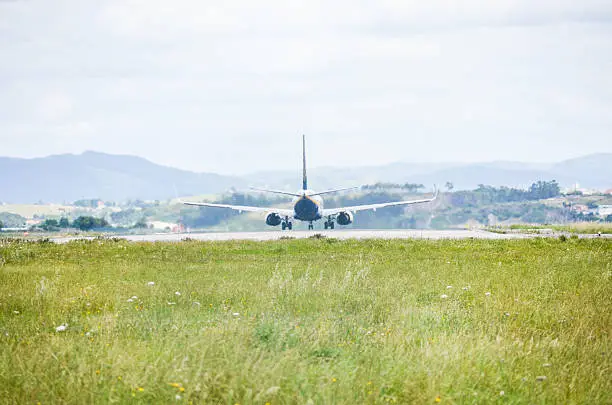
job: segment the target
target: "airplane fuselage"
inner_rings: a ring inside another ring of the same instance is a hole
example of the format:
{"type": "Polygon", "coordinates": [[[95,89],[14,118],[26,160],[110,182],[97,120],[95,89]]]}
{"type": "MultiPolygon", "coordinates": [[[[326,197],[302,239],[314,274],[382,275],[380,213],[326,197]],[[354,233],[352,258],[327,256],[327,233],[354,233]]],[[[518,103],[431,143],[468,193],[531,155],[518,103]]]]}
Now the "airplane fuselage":
{"type": "Polygon", "coordinates": [[[313,191],[309,190],[301,190],[298,192],[302,195],[293,200],[294,214],[294,219],[305,221],[315,221],[322,218],[323,206],[323,200],[319,195],[312,196],[313,191]]]}

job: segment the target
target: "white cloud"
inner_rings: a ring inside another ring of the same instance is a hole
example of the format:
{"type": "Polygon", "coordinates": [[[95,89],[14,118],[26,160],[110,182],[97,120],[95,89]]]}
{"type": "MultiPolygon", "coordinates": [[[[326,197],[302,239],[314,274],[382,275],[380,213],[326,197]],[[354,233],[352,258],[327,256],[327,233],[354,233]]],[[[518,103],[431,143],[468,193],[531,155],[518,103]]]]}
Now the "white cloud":
{"type": "Polygon", "coordinates": [[[298,134],[306,131],[313,146],[312,165],[381,163],[396,160],[479,160],[502,159],[550,160],[603,150],[611,126],[612,80],[608,73],[612,67],[612,7],[605,1],[456,1],[312,1],[225,2],[108,0],[97,4],[64,0],[51,3],[30,1],[0,2],[0,139],[4,154],[28,156],[91,149],[142,155],[164,163],[202,170],[229,172],[294,166],[299,150],[298,134]],[[579,146],[570,144],[578,132],[584,141],[579,146]],[[541,156],[541,145],[548,145],[551,156],[541,156]],[[35,141],[62,137],[70,142],[35,141]]]}

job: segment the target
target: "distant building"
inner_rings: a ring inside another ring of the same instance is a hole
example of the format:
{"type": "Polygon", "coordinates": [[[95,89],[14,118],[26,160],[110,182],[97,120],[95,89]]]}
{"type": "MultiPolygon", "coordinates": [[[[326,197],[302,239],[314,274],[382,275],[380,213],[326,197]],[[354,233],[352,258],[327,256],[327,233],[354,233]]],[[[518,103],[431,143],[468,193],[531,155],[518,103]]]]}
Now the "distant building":
{"type": "Polygon", "coordinates": [[[608,195],[612,195],[612,189],[607,189],[609,190],[604,191],[604,194],[608,195]]]}
{"type": "Polygon", "coordinates": [[[599,205],[597,208],[597,215],[604,218],[608,216],[608,215],[612,215],[612,205],[599,205]]]}
{"type": "Polygon", "coordinates": [[[589,209],[587,205],[581,204],[575,204],[571,206],[572,211],[578,212],[581,213],[585,213],[589,211],[589,209]]]}

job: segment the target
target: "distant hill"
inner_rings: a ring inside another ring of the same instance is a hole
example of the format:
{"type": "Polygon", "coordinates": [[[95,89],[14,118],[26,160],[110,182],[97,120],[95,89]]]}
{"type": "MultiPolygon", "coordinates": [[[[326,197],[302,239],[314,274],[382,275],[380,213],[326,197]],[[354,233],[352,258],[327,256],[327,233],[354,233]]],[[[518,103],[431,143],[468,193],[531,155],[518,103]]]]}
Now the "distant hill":
{"type": "Polygon", "coordinates": [[[0,201],[8,203],[59,202],[70,202],[84,198],[100,198],[105,200],[122,201],[129,199],[139,199],[148,200],[172,198],[175,194],[174,187],[183,195],[223,192],[232,186],[241,187],[245,185],[244,180],[234,177],[205,173],[196,173],[158,165],[139,157],[91,152],[86,152],[79,155],[66,154],[32,159],[0,158],[0,201]]]}
{"type": "MultiPolygon", "coordinates": [[[[80,155],[67,154],[34,159],[0,158],[0,201],[9,203],[70,202],[84,198],[101,198],[105,200],[122,201],[129,199],[162,200],[174,197],[174,186],[183,195],[219,193],[232,188],[242,189],[249,185],[271,187],[293,191],[301,186],[300,170],[261,172],[241,177],[234,177],[208,173],[196,173],[158,165],[139,157],[87,152],[80,155]]],[[[428,190],[434,183],[441,187],[448,181],[452,182],[456,190],[476,188],[480,184],[499,186],[527,187],[537,180],[557,180],[563,187],[569,187],[577,183],[582,187],[602,189],[612,188],[612,154],[596,154],[549,164],[510,162],[490,162],[470,164],[452,163],[408,163],[400,162],[382,166],[349,168],[325,167],[309,169],[309,185],[316,190],[338,187],[367,184],[378,182],[411,183],[423,183],[428,190]]]]}
{"type": "MultiPolygon", "coordinates": [[[[564,187],[570,187],[577,183],[582,187],[601,189],[612,188],[612,154],[595,154],[551,164],[512,162],[502,161],[467,164],[457,163],[406,163],[400,162],[382,166],[349,168],[316,168],[309,171],[309,182],[312,189],[321,190],[334,187],[376,183],[377,181],[399,183],[423,183],[428,190],[434,183],[441,187],[448,181],[452,182],[456,189],[474,189],[480,184],[496,186],[509,186],[526,188],[538,180],[556,180],[564,187]]],[[[254,173],[246,177],[251,183],[292,190],[300,186],[300,172],[279,172],[254,173]]]]}

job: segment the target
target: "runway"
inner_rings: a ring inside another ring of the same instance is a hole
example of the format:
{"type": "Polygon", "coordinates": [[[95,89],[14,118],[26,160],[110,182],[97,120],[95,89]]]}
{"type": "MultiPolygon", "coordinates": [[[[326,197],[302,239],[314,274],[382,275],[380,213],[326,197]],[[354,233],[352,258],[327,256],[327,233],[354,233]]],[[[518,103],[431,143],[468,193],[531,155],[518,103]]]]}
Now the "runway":
{"type": "MultiPolygon", "coordinates": [[[[206,241],[248,240],[257,241],[278,240],[282,238],[290,238],[301,239],[319,236],[338,239],[423,239],[435,240],[446,239],[518,239],[529,238],[546,235],[511,233],[504,234],[489,232],[482,230],[315,230],[313,231],[273,231],[251,232],[226,232],[204,233],[188,233],[172,234],[168,233],[137,235],[108,235],[108,237],[116,237],[135,242],[177,242],[187,239],[206,241]]],[[[81,239],[93,239],[82,237],[67,237],[54,239],[55,243],[64,243],[81,239]]]]}

